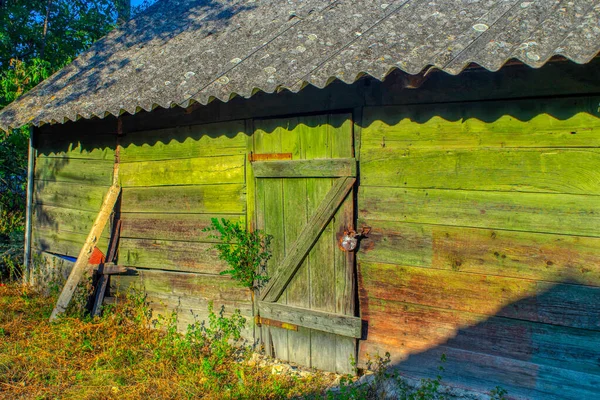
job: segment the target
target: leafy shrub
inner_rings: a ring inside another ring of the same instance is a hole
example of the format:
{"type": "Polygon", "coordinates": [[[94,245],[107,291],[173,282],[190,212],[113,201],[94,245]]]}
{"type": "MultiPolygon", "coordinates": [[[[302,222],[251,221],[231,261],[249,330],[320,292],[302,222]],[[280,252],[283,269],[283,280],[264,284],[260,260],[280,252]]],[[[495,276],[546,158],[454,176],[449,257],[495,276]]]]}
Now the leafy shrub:
{"type": "Polygon", "coordinates": [[[212,232],[209,237],[217,239],[221,242],[212,246],[219,252],[219,258],[227,263],[230,268],[220,273],[223,275],[229,275],[243,286],[251,290],[259,288],[267,282],[269,278],[266,274],[266,263],[271,258],[270,244],[273,237],[259,230],[251,232],[245,229],[240,222],[234,222],[223,219],[211,218],[211,225],[203,230],[207,232],[212,232]]]}

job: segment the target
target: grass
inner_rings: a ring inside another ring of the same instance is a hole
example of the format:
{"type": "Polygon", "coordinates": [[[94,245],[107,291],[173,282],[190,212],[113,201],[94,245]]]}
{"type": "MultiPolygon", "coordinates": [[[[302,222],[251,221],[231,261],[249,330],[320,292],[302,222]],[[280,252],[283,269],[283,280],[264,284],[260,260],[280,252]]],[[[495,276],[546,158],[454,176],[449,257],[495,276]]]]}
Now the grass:
{"type": "Polygon", "coordinates": [[[250,351],[231,345],[239,341],[239,327],[243,319],[239,314],[226,318],[212,311],[210,323],[206,325],[194,325],[183,335],[178,334],[174,328],[175,314],[162,319],[160,329],[152,329],[150,314],[141,296],[131,296],[125,301],[104,313],[102,318],[79,318],[74,315],[63,317],[53,324],[48,321],[55,299],[19,285],[0,285],[0,399],[156,399],[202,398],[211,399],[234,398],[261,398],[268,399],[301,397],[305,394],[322,394],[329,381],[324,375],[316,374],[302,379],[284,375],[272,375],[270,367],[259,367],[248,362],[250,351]]]}

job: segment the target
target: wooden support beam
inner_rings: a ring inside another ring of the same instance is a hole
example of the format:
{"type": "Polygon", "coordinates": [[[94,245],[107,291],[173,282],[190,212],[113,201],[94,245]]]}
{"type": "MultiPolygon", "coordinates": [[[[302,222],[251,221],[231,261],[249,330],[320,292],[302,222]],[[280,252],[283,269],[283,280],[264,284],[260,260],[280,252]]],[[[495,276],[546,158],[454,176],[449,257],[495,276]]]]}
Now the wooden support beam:
{"type": "Polygon", "coordinates": [[[260,320],[276,321],[280,324],[285,324],[289,326],[300,326],[352,338],[360,338],[362,333],[362,321],[358,317],[335,314],[319,311],[300,308],[277,303],[259,302],[258,306],[260,314],[260,320]]]}
{"type": "Polygon", "coordinates": [[[337,179],[334,184],[303,229],[295,242],[291,246],[289,251],[274,275],[261,293],[261,300],[266,301],[273,302],[277,301],[300,266],[339,207],[353,186],[356,180],[355,178],[347,177],[337,179]]]}
{"type": "Polygon", "coordinates": [[[28,177],[27,182],[26,205],[25,235],[24,250],[24,260],[23,283],[28,284],[33,284],[31,265],[32,232],[33,199],[35,160],[36,156],[34,144],[34,136],[35,130],[32,125],[30,129],[29,145],[28,152],[28,177]]]}
{"type": "Polygon", "coordinates": [[[67,281],[57,301],[57,303],[51,315],[50,320],[55,320],[59,314],[63,313],[67,308],[71,300],[77,286],[88,266],[89,259],[92,253],[94,247],[103,231],[105,226],[116,203],[120,193],[121,189],[119,185],[112,185],[109,189],[99,213],[83,246],[79,254],[67,281]]]}
{"type": "Polygon", "coordinates": [[[353,158],[342,158],[340,159],[318,159],[304,160],[282,161],[265,161],[252,163],[253,172],[256,178],[309,178],[314,177],[318,178],[323,177],[356,177],[356,160],[353,158]]]}

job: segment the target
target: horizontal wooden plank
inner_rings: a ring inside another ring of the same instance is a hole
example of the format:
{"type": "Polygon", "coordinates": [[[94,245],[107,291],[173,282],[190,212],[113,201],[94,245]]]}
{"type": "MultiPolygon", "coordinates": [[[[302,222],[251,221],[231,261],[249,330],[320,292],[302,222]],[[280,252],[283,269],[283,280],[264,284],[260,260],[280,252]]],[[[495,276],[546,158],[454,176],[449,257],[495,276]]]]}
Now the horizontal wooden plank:
{"type": "Polygon", "coordinates": [[[253,162],[252,166],[255,178],[294,178],[325,177],[356,177],[356,160],[352,158],[342,158],[340,159],[323,159],[301,160],[279,161],[273,161],[253,162]]]}
{"type": "Polygon", "coordinates": [[[118,264],[128,266],[178,271],[185,271],[212,274],[218,274],[227,268],[226,264],[218,259],[218,253],[212,248],[213,244],[209,243],[139,239],[138,239],[121,238],[119,245],[119,249],[118,264]]]}
{"type": "Polygon", "coordinates": [[[304,327],[347,337],[360,338],[362,330],[362,322],[360,318],[356,317],[330,313],[290,306],[283,304],[263,302],[259,302],[258,306],[261,317],[304,327]]]}
{"type": "Polygon", "coordinates": [[[145,131],[127,133],[121,140],[120,160],[124,163],[135,161],[163,160],[209,156],[216,156],[240,154],[245,154],[246,148],[245,124],[243,120],[218,123],[145,131]]]}
{"type": "Polygon", "coordinates": [[[365,342],[361,344],[360,365],[364,366],[368,354],[382,354],[391,350],[392,361],[391,366],[407,376],[417,378],[434,378],[441,374],[443,383],[470,392],[474,390],[479,392],[482,398],[488,398],[491,390],[498,385],[508,391],[509,398],[522,399],[549,399],[554,400],[573,399],[571,400],[595,398],[600,382],[600,375],[583,373],[557,367],[541,365],[535,363],[457,349],[442,345],[433,347],[423,352],[412,352],[405,349],[387,349],[374,343],[365,342]],[[439,366],[445,369],[440,373],[439,366]],[[442,363],[442,356],[446,361],[442,363]]]}
{"type": "Polygon", "coordinates": [[[573,282],[589,285],[600,286],[600,238],[576,237],[572,236],[446,226],[370,220],[359,220],[358,226],[369,226],[373,229],[361,243],[360,250],[357,254],[359,261],[368,261],[451,270],[555,282],[573,282]]]}
{"type": "Polygon", "coordinates": [[[435,149],[439,148],[450,149],[464,148],[503,147],[600,147],[600,118],[592,114],[594,102],[598,102],[597,98],[582,97],[578,98],[518,100],[475,103],[438,104],[434,107],[427,105],[407,106],[365,107],[363,113],[363,126],[361,132],[362,150],[381,148],[397,150],[404,149],[435,149]]]}
{"type": "MultiPolygon", "coordinates": [[[[61,207],[57,207],[38,205],[34,205],[33,210],[33,229],[42,229],[51,230],[59,232],[72,232],[87,235],[90,231],[97,216],[98,212],[77,210],[61,207]]],[[[109,237],[109,233],[106,229],[101,236],[109,237]]]]}
{"type": "Polygon", "coordinates": [[[231,156],[222,156],[154,161],[127,163],[120,164],[119,179],[123,187],[156,186],[188,185],[203,184],[244,183],[245,165],[245,157],[241,154],[231,156]]]}
{"type": "Polygon", "coordinates": [[[375,298],[387,301],[394,301],[469,312],[489,316],[494,315],[523,320],[600,331],[600,288],[571,284],[561,284],[452,271],[402,266],[378,263],[360,262],[360,291],[362,298],[375,298]]]}
{"type": "Polygon", "coordinates": [[[368,340],[390,349],[406,349],[412,351],[424,351],[440,345],[474,352],[487,354],[569,369],[585,373],[600,374],[600,366],[597,361],[596,350],[600,345],[600,331],[570,328],[493,316],[488,316],[453,310],[448,310],[373,298],[368,300],[368,311],[361,316],[368,322],[368,340]]]}
{"type": "Polygon", "coordinates": [[[514,193],[475,191],[373,187],[363,186],[359,194],[359,216],[366,219],[426,223],[442,225],[462,226],[536,232],[567,234],[600,237],[600,197],[580,195],[533,193],[514,193]]]}
{"type": "Polygon", "coordinates": [[[103,199],[110,186],[97,186],[84,184],[61,182],[42,181],[36,180],[34,184],[34,203],[43,205],[70,208],[87,211],[99,212],[103,199]]]}
{"type": "MultiPolygon", "coordinates": [[[[78,257],[80,251],[86,239],[87,234],[68,232],[61,232],[45,229],[34,229],[32,232],[32,242],[35,249],[41,251],[74,257],[78,257]]],[[[105,255],[108,247],[108,240],[107,235],[103,234],[98,240],[97,246],[105,255]]]]}
{"type": "Polygon", "coordinates": [[[447,150],[427,151],[381,148],[372,150],[361,149],[361,184],[368,186],[380,186],[474,190],[540,192],[600,195],[600,149],[509,149],[447,150]]]}
{"type": "Polygon", "coordinates": [[[237,308],[247,320],[244,334],[247,339],[252,339],[252,305],[250,292],[228,277],[154,270],[137,269],[137,276],[112,276],[113,293],[125,294],[130,288],[142,290],[147,294],[147,300],[153,310],[153,319],[168,312],[177,311],[179,329],[184,332],[188,324],[205,321],[207,324],[208,303],[213,301],[215,313],[224,307],[225,315],[229,316],[237,308]]]}
{"type": "Polygon", "coordinates": [[[239,184],[231,184],[229,185],[206,185],[171,187],[131,188],[124,188],[122,194],[122,203],[121,212],[176,213],[216,213],[231,214],[244,213],[246,205],[245,190],[245,185],[239,184]]]}
{"type": "Polygon", "coordinates": [[[35,164],[35,171],[34,175],[36,180],[59,182],[67,182],[80,183],[88,185],[101,185],[110,186],[112,183],[114,160],[81,159],[67,158],[38,158],[35,164]]]}
{"type": "Polygon", "coordinates": [[[246,288],[242,287],[235,281],[226,276],[187,273],[181,272],[146,269],[141,269],[137,268],[137,276],[121,276],[115,278],[115,282],[122,282],[121,289],[125,289],[132,285],[139,289],[143,288],[148,293],[153,295],[168,296],[178,296],[183,299],[187,298],[191,299],[193,298],[226,302],[228,301],[232,302],[237,301],[243,303],[251,303],[251,294],[246,288]]]}
{"type": "Polygon", "coordinates": [[[117,141],[117,134],[90,134],[85,131],[75,133],[67,134],[63,132],[59,134],[42,134],[36,135],[36,148],[39,158],[53,158],[57,157],[91,159],[114,161],[115,150],[117,141]]]}
{"type": "Polygon", "coordinates": [[[121,237],[146,239],[212,242],[216,240],[209,237],[211,233],[203,231],[206,228],[211,225],[211,218],[223,219],[240,222],[245,225],[245,216],[238,214],[194,214],[174,213],[170,214],[150,213],[122,213],[121,218],[122,222],[121,237]]]}

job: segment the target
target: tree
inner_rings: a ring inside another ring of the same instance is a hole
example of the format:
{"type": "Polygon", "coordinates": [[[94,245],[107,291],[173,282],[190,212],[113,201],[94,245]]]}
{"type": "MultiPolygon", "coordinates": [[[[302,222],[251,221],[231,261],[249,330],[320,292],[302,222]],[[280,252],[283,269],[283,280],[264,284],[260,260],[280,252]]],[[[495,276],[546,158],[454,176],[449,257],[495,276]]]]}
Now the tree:
{"type": "MultiPolygon", "coordinates": [[[[129,0],[0,0],[0,109],[16,99],[58,70],[65,66],[81,53],[90,47],[93,42],[104,36],[119,23],[124,23],[131,15],[142,12],[156,0],[146,0],[141,5],[132,9],[129,0]]],[[[6,270],[8,264],[14,264],[15,258],[22,254],[22,235],[24,218],[28,129],[16,129],[10,135],[0,133],[0,277],[6,270]]]]}

